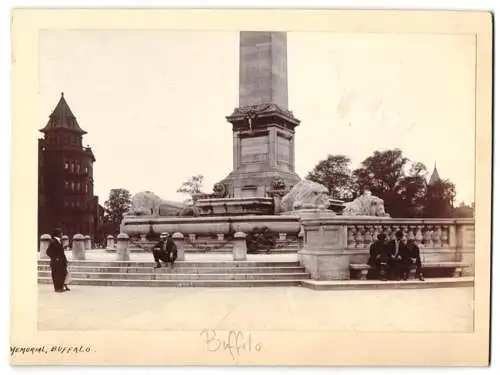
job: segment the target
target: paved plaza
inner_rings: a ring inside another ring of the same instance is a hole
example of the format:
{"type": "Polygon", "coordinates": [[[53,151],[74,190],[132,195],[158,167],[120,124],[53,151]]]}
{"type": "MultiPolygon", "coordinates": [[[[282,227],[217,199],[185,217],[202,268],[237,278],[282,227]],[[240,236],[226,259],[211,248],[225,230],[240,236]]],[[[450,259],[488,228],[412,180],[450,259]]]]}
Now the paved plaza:
{"type": "Polygon", "coordinates": [[[38,300],[39,330],[196,330],[207,329],[272,330],[395,331],[418,332],[469,332],[473,330],[473,287],[417,289],[369,290],[339,290],[317,291],[299,287],[243,288],[164,288],[73,286],[70,292],[60,294],[54,293],[51,285],[39,285],[38,300]]]}

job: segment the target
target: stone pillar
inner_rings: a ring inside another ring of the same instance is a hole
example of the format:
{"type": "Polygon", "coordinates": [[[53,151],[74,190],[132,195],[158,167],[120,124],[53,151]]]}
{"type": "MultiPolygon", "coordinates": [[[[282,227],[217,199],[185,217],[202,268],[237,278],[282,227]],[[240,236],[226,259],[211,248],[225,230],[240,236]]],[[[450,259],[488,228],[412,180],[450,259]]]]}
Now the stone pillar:
{"type": "Polygon", "coordinates": [[[196,241],[196,234],[190,234],[187,236],[189,236],[189,240],[192,244],[193,243],[196,241]]]}
{"type": "Polygon", "coordinates": [[[91,248],[91,239],[89,235],[85,235],[84,238],[84,246],[85,250],[90,250],[91,248]]]}
{"type": "Polygon", "coordinates": [[[237,232],[234,234],[233,247],[233,260],[238,261],[243,261],[247,259],[246,235],[246,234],[242,232],[237,232]]]}
{"type": "Polygon", "coordinates": [[[457,255],[457,260],[465,264],[463,269],[462,276],[474,276],[475,260],[475,229],[474,224],[471,220],[463,219],[458,221],[457,222],[456,233],[457,255]]]}
{"type": "Polygon", "coordinates": [[[185,241],[184,236],[182,233],[177,232],[172,235],[172,239],[173,239],[176,245],[177,249],[177,260],[182,261],[186,260],[185,259],[184,242],[185,241]]]}
{"type": "Polygon", "coordinates": [[[120,261],[129,261],[130,259],[129,244],[129,237],[128,235],[124,233],[120,233],[117,237],[117,260],[120,261]]]}
{"type": "Polygon", "coordinates": [[[305,234],[304,248],[299,251],[299,258],[301,263],[311,275],[312,279],[317,280],[346,280],[350,278],[350,252],[347,248],[347,225],[340,220],[336,219],[333,212],[329,218],[327,214],[322,214],[315,218],[312,217],[302,220],[305,234]]]}
{"type": "Polygon", "coordinates": [[[269,156],[269,164],[272,168],[277,166],[277,128],[273,127],[269,129],[268,137],[269,147],[268,158],[269,156]]]}
{"type": "Polygon", "coordinates": [[[217,240],[219,241],[223,241],[224,239],[224,234],[217,234],[217,240]]]}
{"type": "Polygon", "coordinates": [[[233,135],[233,170],[235,170],[239,168],[240,161],[240,157],[241,141],[238,132],[234,132],[233,135]]]}
{"type": "Polygon", "coordinates": [[[81,234],[76,234],[73,236],[72,251],[72,255],[73,259],[78,260],[85,260],[85,239],[83,235],[81,234]]]}
{"type": "Polygon", "coordinates": [[[43,234],[40,238],[39,254],[39,258],[42,259],[47,259],[49,258],[47,254],[46,253],[48,247],[49,247],[52,237],[48,234],[43,234]]]}
{"type": "Polygon", "coordinates": [[[282,197],[278,194],[273,194],[273,199],[274,213],[275,215],[279,215],[281,211],[281,199],[282,197]]]}
{"type": "Polygon", "coordinates": [[[287,234],[285,233],[279,233],[279,240],[282,241],[286,241],[287,238],[287,234]]]}
{"type": "Polygon", "coordinates": [[[61,239],[61,242],[64,249],[67,249],[69,246],[69,239],[67,235],[63,235],[61,239]]]}
{"type": "Polygon", "coordinates": [[[300,230],[298,234],[298,240],[299,248],[302,249],[304,245],[304,237],[305,235],[304,228],[301,224],[300,230]]]}
{"type": "Polygon", "coordinates": [[[108,234],[107,239],[106,249],[113,250],[115,249],[115,241],[113,236],[108,234]]]}

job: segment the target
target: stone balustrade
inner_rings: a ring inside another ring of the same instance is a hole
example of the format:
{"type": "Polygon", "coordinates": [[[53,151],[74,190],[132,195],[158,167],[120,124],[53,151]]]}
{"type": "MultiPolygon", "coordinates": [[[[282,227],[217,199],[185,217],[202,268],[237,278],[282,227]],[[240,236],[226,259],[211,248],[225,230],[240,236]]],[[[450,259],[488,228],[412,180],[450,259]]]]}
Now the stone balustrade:
{"type": "Polygon", "coordinates": [[[474,263],[474,219],[404,219],[360,217],[344,217],[325,214],[317,215],[312,215],[302,218],[301,222],[304,229],[304,247],[299,253],[302,263],[309,268],[314,279],[346,279],[346,256],[349,260],[348,264],[357,264],[366,263],[369,256],[369,246],[377,237],[378,233],[385,233],[389,239],[394,238],[396,231],[402,231],[406,239],[414,239],[421,249],[422,262],[447,262],[454,261],[465,262],[468,266],[463,275],[472,275],[474,263]]]}

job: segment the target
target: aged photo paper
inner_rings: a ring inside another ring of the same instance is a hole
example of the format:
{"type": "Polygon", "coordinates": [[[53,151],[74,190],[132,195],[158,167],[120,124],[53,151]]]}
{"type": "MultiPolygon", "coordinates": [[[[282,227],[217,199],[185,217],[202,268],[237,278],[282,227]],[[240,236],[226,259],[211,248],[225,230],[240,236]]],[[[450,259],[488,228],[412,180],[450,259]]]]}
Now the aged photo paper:
{"type": "Polygon", "coordinates": [[[12,11],[12,257],[10,359],[12,365],[388,365],[487,366],[489,361],[492,168],[492,14],[472,11],[123,9],[16,9],[12,11]],[[114,218],[112,201],[120,195],[127,201],[127,209],[114,218]],[[444,215],[435,202],[451,202],[444,215]]]}

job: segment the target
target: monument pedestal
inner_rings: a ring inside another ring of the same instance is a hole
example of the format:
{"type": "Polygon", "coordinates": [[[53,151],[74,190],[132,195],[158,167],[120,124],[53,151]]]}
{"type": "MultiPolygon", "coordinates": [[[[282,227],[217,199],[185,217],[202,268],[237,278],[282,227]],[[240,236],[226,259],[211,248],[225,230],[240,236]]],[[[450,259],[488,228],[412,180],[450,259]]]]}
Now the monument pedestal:
{"type": "Polygon", "coordinates": [[[347,249],[347,226],[339,222],[338,217],[331,211],[318,209],[320,210],[308,210],[302,213],[301,221],[304,232],[304,245],[302,250],[298,253],[300,262],[310,274],[313,280],[346,280],[350,278],[350,255],[347,249]]]}
{"type": "Polygon", "coordinates": [[[313,280],[348,280],[350,277],[350,271],[349,267],[350,263],[350,257],[347,250],[331,250],[327,251],[321,250],[308,250],[304,249],[299,251],[299,257],[301,265],[305,267],[310,274],[313,280]]]}

